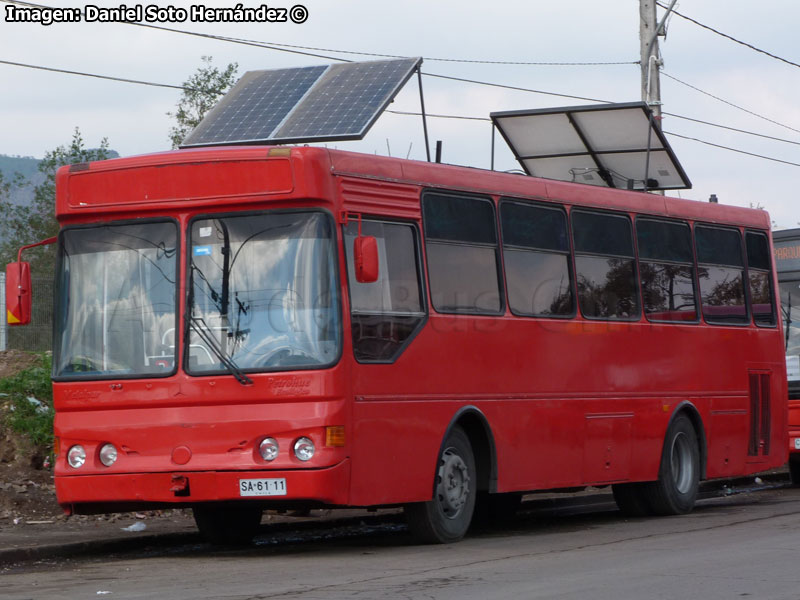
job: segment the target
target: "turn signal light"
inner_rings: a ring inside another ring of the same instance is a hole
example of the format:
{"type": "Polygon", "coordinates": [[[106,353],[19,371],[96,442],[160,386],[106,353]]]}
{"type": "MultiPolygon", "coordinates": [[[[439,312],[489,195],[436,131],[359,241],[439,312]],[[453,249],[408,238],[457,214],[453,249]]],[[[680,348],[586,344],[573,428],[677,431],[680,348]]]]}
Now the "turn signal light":
{"type": "Polygon", "coordinates": [[[345,429],[343,425],[331,426],[326,427],[326,440],[325,445],[328,447],[341,447],[345,446],[345,429]]]}

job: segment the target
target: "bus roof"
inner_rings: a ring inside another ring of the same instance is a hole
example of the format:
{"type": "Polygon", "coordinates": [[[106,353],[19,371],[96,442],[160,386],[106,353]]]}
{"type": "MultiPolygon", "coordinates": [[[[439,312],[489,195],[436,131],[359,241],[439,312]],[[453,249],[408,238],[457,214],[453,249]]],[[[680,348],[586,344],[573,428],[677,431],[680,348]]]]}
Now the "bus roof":
{"type": "Polygon", "coordinates": [[[319,172],[409,185],[424,188],[435,188],[514,197],[548,200],[570,204],[766,229],[770,228],[769,214],[763,210],[666,197],[660,195],[537,178],[527,175],[312,147],[229,146],[179,150],[92,162],[62,167],[57,174],[57,216],[72,221],[82,215],[117,212],[162,210],[186,205],[187,201],[201,202],[229,198],[251,197],[255,200],[271,194],[302,194],[306,197],[318,197],[326,192],[318,177],[309,177],[309,166],[317,165],[319,172]],[[169,177],[163,177],[164,168],[174,167],[169,177]]]}

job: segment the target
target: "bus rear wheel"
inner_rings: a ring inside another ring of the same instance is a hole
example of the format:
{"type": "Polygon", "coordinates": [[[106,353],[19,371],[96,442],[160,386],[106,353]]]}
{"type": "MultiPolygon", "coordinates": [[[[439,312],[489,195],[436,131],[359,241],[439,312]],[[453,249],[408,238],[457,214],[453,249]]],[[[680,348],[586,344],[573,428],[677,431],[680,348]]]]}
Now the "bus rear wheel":
{"type": "Polygon", "coordinates": [[[687,514],[694,506],[699,489],[700,455],[697,433],[689,418],[684,414],[679,414],[668,427],[663,448],[658,480],[645,485],[645,499],[654,514],[667,515],[687,514]]]}
{"type": "Polygon", "coordinates": [[[263,511],[260,507],[240,506],[235,507],[203,506],[195,506],[192,510],[197,527],[203,537],[212,544],[225,545],[240,545],[250,543],[257,532],[262,516],[263,511]]]}
{"type": "Polygon", "coordinates": [[[450,543],[458,541],[463,538],[469,528],[475,506],[476,492],[476,467],[471,445],[468,437],[461,427],[454,427],[447,437],[438,460],[435,483],[434,497],[430,501],[406,505],[404,510],[410,531],[417,540],[426,543],[450,543]]]}

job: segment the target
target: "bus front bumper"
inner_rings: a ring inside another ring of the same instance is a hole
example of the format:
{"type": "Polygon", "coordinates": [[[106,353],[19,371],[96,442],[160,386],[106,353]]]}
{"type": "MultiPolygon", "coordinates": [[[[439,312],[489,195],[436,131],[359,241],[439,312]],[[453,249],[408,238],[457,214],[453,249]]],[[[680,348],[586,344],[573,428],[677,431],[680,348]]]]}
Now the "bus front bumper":
{"type": "Polygon", "coordinates": [[[242,501],[257,502],[266,506],[287,506],[309,503],[324,505],[346,505],[348,501],[350,462],[346,459],[329,468],[273,471],[175,471],[171,472],[112,474],[55,477],[55,483],[58,502],[66,514],[93,514],[107,512],[123,512],[167,507],[180,508],[208,502],[227,502],[242,501]]]}
{"type": "Polygon", "coordinates": [[[789,428],[789,454],[796,454],[800,453],[800,429],[795,429],[789,428]]]}

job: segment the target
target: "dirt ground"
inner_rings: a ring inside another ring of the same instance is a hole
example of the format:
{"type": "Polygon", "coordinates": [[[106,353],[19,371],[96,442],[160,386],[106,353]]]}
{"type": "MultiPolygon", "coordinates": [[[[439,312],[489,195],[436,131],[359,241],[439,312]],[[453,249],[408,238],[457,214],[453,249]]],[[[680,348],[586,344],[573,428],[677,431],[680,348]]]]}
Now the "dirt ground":
{"type": "Polygon", "coordinates": [[[38,362],[37,355],[31,353],[14,350],[0,351],[0,378],[8,377],[23,369],[31,366],[38,362]]]}
{"type": "MultiPolygon", "coordinates": [[[[11,431],[3,424],[5,413],[8,408],[0,399],[0,524],[23,520],[27,522],[62,518],[62,512],[56,502],[51,468],[42,465],[42,458],[25,438],[11,431]]],[[[14,350],[0,352],[0,378],[10,377],[19,371],[39,363],[37,355],[14,350]]]]}

